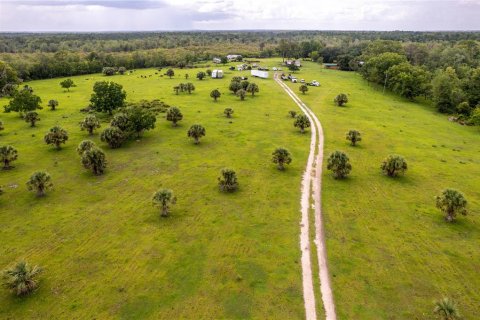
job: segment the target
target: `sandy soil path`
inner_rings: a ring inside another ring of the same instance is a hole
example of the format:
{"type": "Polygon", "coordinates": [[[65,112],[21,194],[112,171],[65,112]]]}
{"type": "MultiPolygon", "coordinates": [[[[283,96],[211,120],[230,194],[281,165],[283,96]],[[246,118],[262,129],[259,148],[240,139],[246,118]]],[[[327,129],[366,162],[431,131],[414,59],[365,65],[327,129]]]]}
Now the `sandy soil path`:
{"type": "Polygon", "coordinates": [[[309,220],[308,215],[311,197],[313,200],[313,206],[315,213],[315,238],[314,242],[317,247],[317,251],[319,270],[320,287],[326,320],[336,320],[336,315],[335,308],[328,269],[326,249],[324,229],[322,217],[321,188],[324,137],[321,123],[315,115],[288,86],[280,80],[275,72],[274,79],[296,103],[309,119],[311,124],[311,138],[310,151],[302,182],[301,210],[302,214],[301,224],[300,243],[302,255],[303,288],[306,316],[306,320],[317,319],[311,262],[309,231],[309,220]]]}

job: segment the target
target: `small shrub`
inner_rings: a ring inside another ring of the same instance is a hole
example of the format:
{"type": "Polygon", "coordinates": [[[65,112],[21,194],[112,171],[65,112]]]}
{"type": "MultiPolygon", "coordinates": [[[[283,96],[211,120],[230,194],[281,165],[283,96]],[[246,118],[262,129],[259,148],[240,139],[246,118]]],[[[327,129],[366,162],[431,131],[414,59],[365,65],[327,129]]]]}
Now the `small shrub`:
{"type": "Polygon", "coordinates": [[[346,134],[346,140],[350,141],[351,145],[354,146],[356,145],[356,143],[362,140],[361,134],[359,131],[355,130],[349,130],[346,134]]]}
{"type": "Polygon", "coordinates": [[[293,110],[291,110],[287,113],[289,114],[291,118],[295,118],[297,114],[297,112],[293,110]]]}
{"type": "Polygon", "coordinates": [[[236,93],[237,96],[240,97],[241,100],[243,101],[245,99],[247,92],[245,89],[239,89],[236,93]]]}
{"type": "Polygon", "coordinates": [[[299,90],[299,91],[303,93],[301,94],[306,94],[304,93],[308,92],[309,89],[307,85],[304,84],[300,85],[299,90]]]}
{"type": "Polygon", "coordinates": [[[278,169],[280,170],[284,170],[285,168],[285,164],[290,164],[292,160],[290,152],[287,149],[283,148],[278,148],[271,154],[273,155],[272,162],[278,165],[278,169]]]}
{"type": "Polygon", "coordinates": [[[301,133],[303,133],[305,132],[305,128],[307,128],[311,126],[309,118],[304,114],[300,114],[295,117],[294,126],[300,128],[301,133]]]}
{"type": "Polygon", "coordinates": [[[94,175],[100,175],[104,173],[107,164],[105,154],[101,149],[95,146],[92,146],[84,151],[81,158],[82,164],[86,169],[92,170],[94,175]]]}
{"type": "Polygon", "coordinates": [[[382,171],[386,174],[391,177],[394,177],[398,175],[398,173],[402,173],[403,174],[407,169],[408,168],[406,160],[401,156],[397,155],[389,155],[383,162],[381,166],[382,171]]]}
{"type": "Polygon", "coordinates": [[[38,197],[40,197],[44,196],[46,192],[47,191],[53,188],[53,184],[51,181],[51,177],[47,172],[41,171],[39,171],[32,174],[27,183],[27,187],[29,191],[37,192],[36,193],[38,197]]]}
{"type": "Polygon", "coordinates": [[[95,129],[96,129],[101,127],[100,122],[95,115],[87,115],[82,122],[79,123],[80,125],[81,130],[87,130],[89,134],[89,135],[93,135],[95,129]]]}
{"type": "Polygon", "coordinates": [[[226,168],[221,170],[221,177],[218,178],[220,190],[226,192],[231,192],[235,191],[238,187],[238,183],[236,173],[235,171],[231,169],[226,168]]]}
{"type": "Polygon", "coordinates": [[[38,113],[34,111],[30,111],[26,113],[24,117],[25,122],[30,123],[31,128],[32,127],[35,127],[36,122],[40,121],[40,118],[38,113]]]}
{"type": "Polygon", "coordinates": [[[50,129],[50,130],[44,137],[44,139],[45,143],[50,145],[50,144],[54,145],[56,149],[60,149],[61,148],[61,144],[65,144],[65,143],[68,139],[68,132],[59,126],[55,126],[50,129]]]}
{"type": "Polygon", "coordinates": [[[78,145],[77,149],[77,153],[81,156],[85,151],[89,150],[97,145],[92,141],[90,140],[84,140],[78,145]]]}
{"type": "Polygon", "coordinates": [[[198,144],[200,138],[206,135],[206,131],[204,127],[203,126],[198,124],[195,124],[191,126],[187,133],[187,136],[193,138],[195,142],[195,144],[198,144]]]}
{"type": "Polygon", "coordinates": [[[55,111],[59,104],[57,100],[51,99],[53,100],[49,100],[48,105],[49,108],[50,106],[51,111],[55,111]]]}
{"type": "Polygon", "coordinates": [[[167,121],[171,121],[172,122],[172,126],[176,127],[177,126],[177,122],[182,120],[183,119],[183,115],[178,107],[170,107],[167,112],[166,119],[167,121]]]}
{"type": "Polygon", "coordinates": [[[435,302],[435,306],[433,311],[434,313],[439,315],[443,320],[451,320],[460,319],[461,317],[454,301],[448,298],[444,298],[440,300],[435,302]]]}
{"type": "Polygon", "coordinates": [[[337,106],[341,106],[345,105],[348,101],[348,96],[345,94],[341,93],[335,97],[334,101],[337,106]]]}
{"type": "Polygon", "coordinates": [[[31,266],[25,262],[19,262],[14,266],[8,269],[4,270],[2,275],[3,281],[3,285],[13,293],[18,296],[24,296],[29,294],[33,292],[38,286],[38,277],[42,270],[39,266],[31,266]]]}
{"type": "Polygon", "coordinates": [[[349,159],[347,155],[343,152],[339,151],[336,151],[329,155],[327,166],[327,169],[332,171],[335,179],[341,179],[346,177],[350,172],[352,168],[351,164],[349,163],[349,159]]]}
{"type": "Polygon", "coordinates": [[[234,112],[235,111],[231,108],[225,108],[224,113],[225,114],[227,118],[231,118],[231,117],[234,112]]]}
{"type": "Polygon", "coordinates": [[[173,69],[169,69],[166,71],[166,75],[171,79],[175,74],[173,69]]]}
{"type": "Polygon", "coordinates": [[[445,220],[448,222],[453,222],[458,214],[466,216],[467,212],[466,205],[467,207],[467,201],[462,193],[454,189],[445,189],[440,196],[436,196],[436,207],[442,211],[445,215],[445,220]]]}
{"type": "Polygon", "coordinates": [[[176,203],[176,198],[171,190],[167,189],[162,189],[156,192],[155,192],[153,196],[152,201],[154,205],[160,208],[162,217],[167,217],[169,213],[170,208],[170,204],[171,205],[176,203]]]}
{"type": "Polygon", "coordinates": [[[106,142],[111,148],[118,148],[122,145],[126,138],[124,132],[118,128],[113,126],[107,128],[102,132],[100,137],[102,142],[106,142]]]}
{"type": "Polygon", "coordinates": [[[217,89],[215,89],[211,91],[210,96],[211,97],[213,98],[216,103],[217,101],[217,100],[221,95],[220,91],[217,89]]]}
{"type": "Polygon", "coordinates": [[[11,163],[16,160],[17,160],[18,156],[18,151],[13,147],[9,145],[5,145],[7,146],[1,146],[0,149],[0,162],[3,163],[3,168],[4,170],[12,168],[11,163]]]}

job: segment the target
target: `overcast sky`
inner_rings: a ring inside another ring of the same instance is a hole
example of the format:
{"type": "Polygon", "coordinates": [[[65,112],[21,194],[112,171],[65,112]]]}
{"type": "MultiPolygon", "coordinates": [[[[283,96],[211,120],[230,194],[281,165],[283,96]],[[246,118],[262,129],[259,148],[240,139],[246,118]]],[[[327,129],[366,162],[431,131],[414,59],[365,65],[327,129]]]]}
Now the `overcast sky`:
{"type": "Polygon", "coordinates": [[[408,1],[388,0],[379,1],[369,0],[186,0],[140,0],[136,1],[116,0],[0,0],[0,31],[131,31],[154,30],[193,30],[288,29],[341,30],[480,30],[480,0],[412,0],[408,1]]]}

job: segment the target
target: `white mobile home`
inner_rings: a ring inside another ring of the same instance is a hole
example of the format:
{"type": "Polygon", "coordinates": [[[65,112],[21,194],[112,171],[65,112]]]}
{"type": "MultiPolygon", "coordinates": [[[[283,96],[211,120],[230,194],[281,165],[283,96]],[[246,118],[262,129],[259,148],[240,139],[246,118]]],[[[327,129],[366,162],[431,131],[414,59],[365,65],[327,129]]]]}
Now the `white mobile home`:
{"type": "Polygon", "coordinates": [[[264,78],[264,79],[268,78],[268,73],[267,71],[255,70],[251,70],[251,76],[255,77],[264,78]]]}
{"type": "Polygon", "coordinates": [[[211,76],[212,78],[216,78],[218,79],[223,78],[223,70],[213,70],[211,76]]]}

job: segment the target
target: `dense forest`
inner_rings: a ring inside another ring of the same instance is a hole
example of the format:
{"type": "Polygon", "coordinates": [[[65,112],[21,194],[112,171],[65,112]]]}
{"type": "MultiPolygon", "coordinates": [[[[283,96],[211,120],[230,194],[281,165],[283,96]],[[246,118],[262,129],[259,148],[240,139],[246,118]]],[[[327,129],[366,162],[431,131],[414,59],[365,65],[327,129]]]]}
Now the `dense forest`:
{"type": "Polygon", "coordinates": [[[210,62],[213,57],[234,53],[247,57],[266,57],[301,58],[319,62],[337,63],[341,71],[359,71],[367,81],[378,84],[409,99],[414,99],[419,96],[433,100],[440,112],[456,114],[455,119],[464,124],[480,124],[480,36],[480,32],[416,32],[290,31],[201,31],[195,32],[92,33],[57,33],[53,34],[6,33],[0,34],[0,87],[3,95],[14,95],[16,85],[21,81],[101,72],[105,67],[125,68],[129,69],[166,66],[187,67],[199,62],[210,62]]]}

